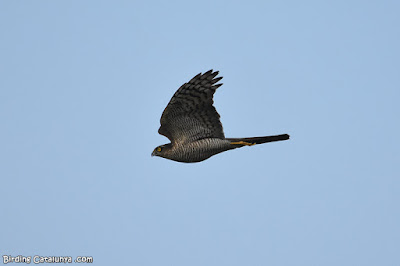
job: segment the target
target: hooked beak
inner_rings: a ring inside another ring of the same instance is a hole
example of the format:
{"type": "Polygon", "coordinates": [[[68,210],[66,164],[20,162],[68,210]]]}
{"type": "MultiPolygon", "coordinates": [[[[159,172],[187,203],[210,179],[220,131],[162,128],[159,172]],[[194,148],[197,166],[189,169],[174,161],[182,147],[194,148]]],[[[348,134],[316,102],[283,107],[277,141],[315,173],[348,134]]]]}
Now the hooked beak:
{"type": "Polygon", "coordinates": [[[155,156],[155,152],[153,151],[151,155],[152,157],[155,156]]]}

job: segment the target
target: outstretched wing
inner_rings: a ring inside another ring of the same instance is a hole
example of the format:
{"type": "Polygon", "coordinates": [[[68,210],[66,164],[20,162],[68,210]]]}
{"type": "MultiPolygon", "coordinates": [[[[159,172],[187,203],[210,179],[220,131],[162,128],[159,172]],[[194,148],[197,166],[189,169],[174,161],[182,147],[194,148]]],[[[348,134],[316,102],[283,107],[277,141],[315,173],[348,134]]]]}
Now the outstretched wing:
{"type": "Polygon", "coordinates": [[[214,78],[218,75],[218,71],[210,70],[203,74],[199,73],[187,83],[183,84],[176,92],[165,109],[160,120],[161,126],[158,132],[170,139],[171,143],[183,143],[211,137],[224,139],[223,127],[220,121],[220,117],[213,105],[213,96],[216,90],[223,83],[216,84],[222,77],[214,78]]]}

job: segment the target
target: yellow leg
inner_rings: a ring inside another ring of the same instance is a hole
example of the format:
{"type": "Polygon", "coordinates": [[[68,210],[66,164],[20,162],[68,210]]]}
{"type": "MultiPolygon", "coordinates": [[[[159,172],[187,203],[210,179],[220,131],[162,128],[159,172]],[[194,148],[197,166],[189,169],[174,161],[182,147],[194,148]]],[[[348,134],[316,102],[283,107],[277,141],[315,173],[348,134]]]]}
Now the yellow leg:
{"type": "Polygon", "coordinates": [[[257,144],[255,143],[250,143],[242,141],[238,141],[240,142],[231,142],[231,144],[243,145],[250,146],[257,144]]]}

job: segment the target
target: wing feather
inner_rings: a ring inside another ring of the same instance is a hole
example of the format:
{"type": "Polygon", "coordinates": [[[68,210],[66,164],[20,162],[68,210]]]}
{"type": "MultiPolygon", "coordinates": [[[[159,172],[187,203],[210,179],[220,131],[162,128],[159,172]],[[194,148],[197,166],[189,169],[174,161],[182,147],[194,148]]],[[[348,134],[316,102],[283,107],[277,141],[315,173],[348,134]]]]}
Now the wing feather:
{"type": "Polygon", "coordinates": [[[225,139],[222,125],[220,121],[220,117],[213,104],[213,96],[216,90],[223,83],[215,84],[222,79],[222,77],[214,78],[218,75],[218,71],[209,70],[203,74],[200,73],[194,77],[187,83],[183,84],[175,93],[168,104],[163,113],[160,121],[161,125],[158,132],[170,139],[171,143],[182,143],[210,137],[225,139]]]}

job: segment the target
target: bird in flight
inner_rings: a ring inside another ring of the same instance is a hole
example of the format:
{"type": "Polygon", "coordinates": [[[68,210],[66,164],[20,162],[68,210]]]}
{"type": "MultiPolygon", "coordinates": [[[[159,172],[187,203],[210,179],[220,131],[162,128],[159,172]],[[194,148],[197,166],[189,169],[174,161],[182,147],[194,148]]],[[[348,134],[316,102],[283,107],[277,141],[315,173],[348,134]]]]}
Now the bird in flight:
{"type": "Polygon", "coordinates": [[[213,96],[216,90],[223,83],[218,83],[223,77],[216,78],[218,71],[209,70],[203,74],[199,73],[188,82],[184,84],[177,90],[164,110],[160,120],[161,125],[158,131],[158,133],[167,137],[172,142],[156,147],[152,153],[152,156],[157,156],[172,160],[179,162],[191,163],[203,161],[218,153],[237,148],[270,142],[288,140],[290,135],[285,134],[270,136],[243,138],[225,138],[222,125],[220,121],[220,116],[213,105],[213,96]]]}

